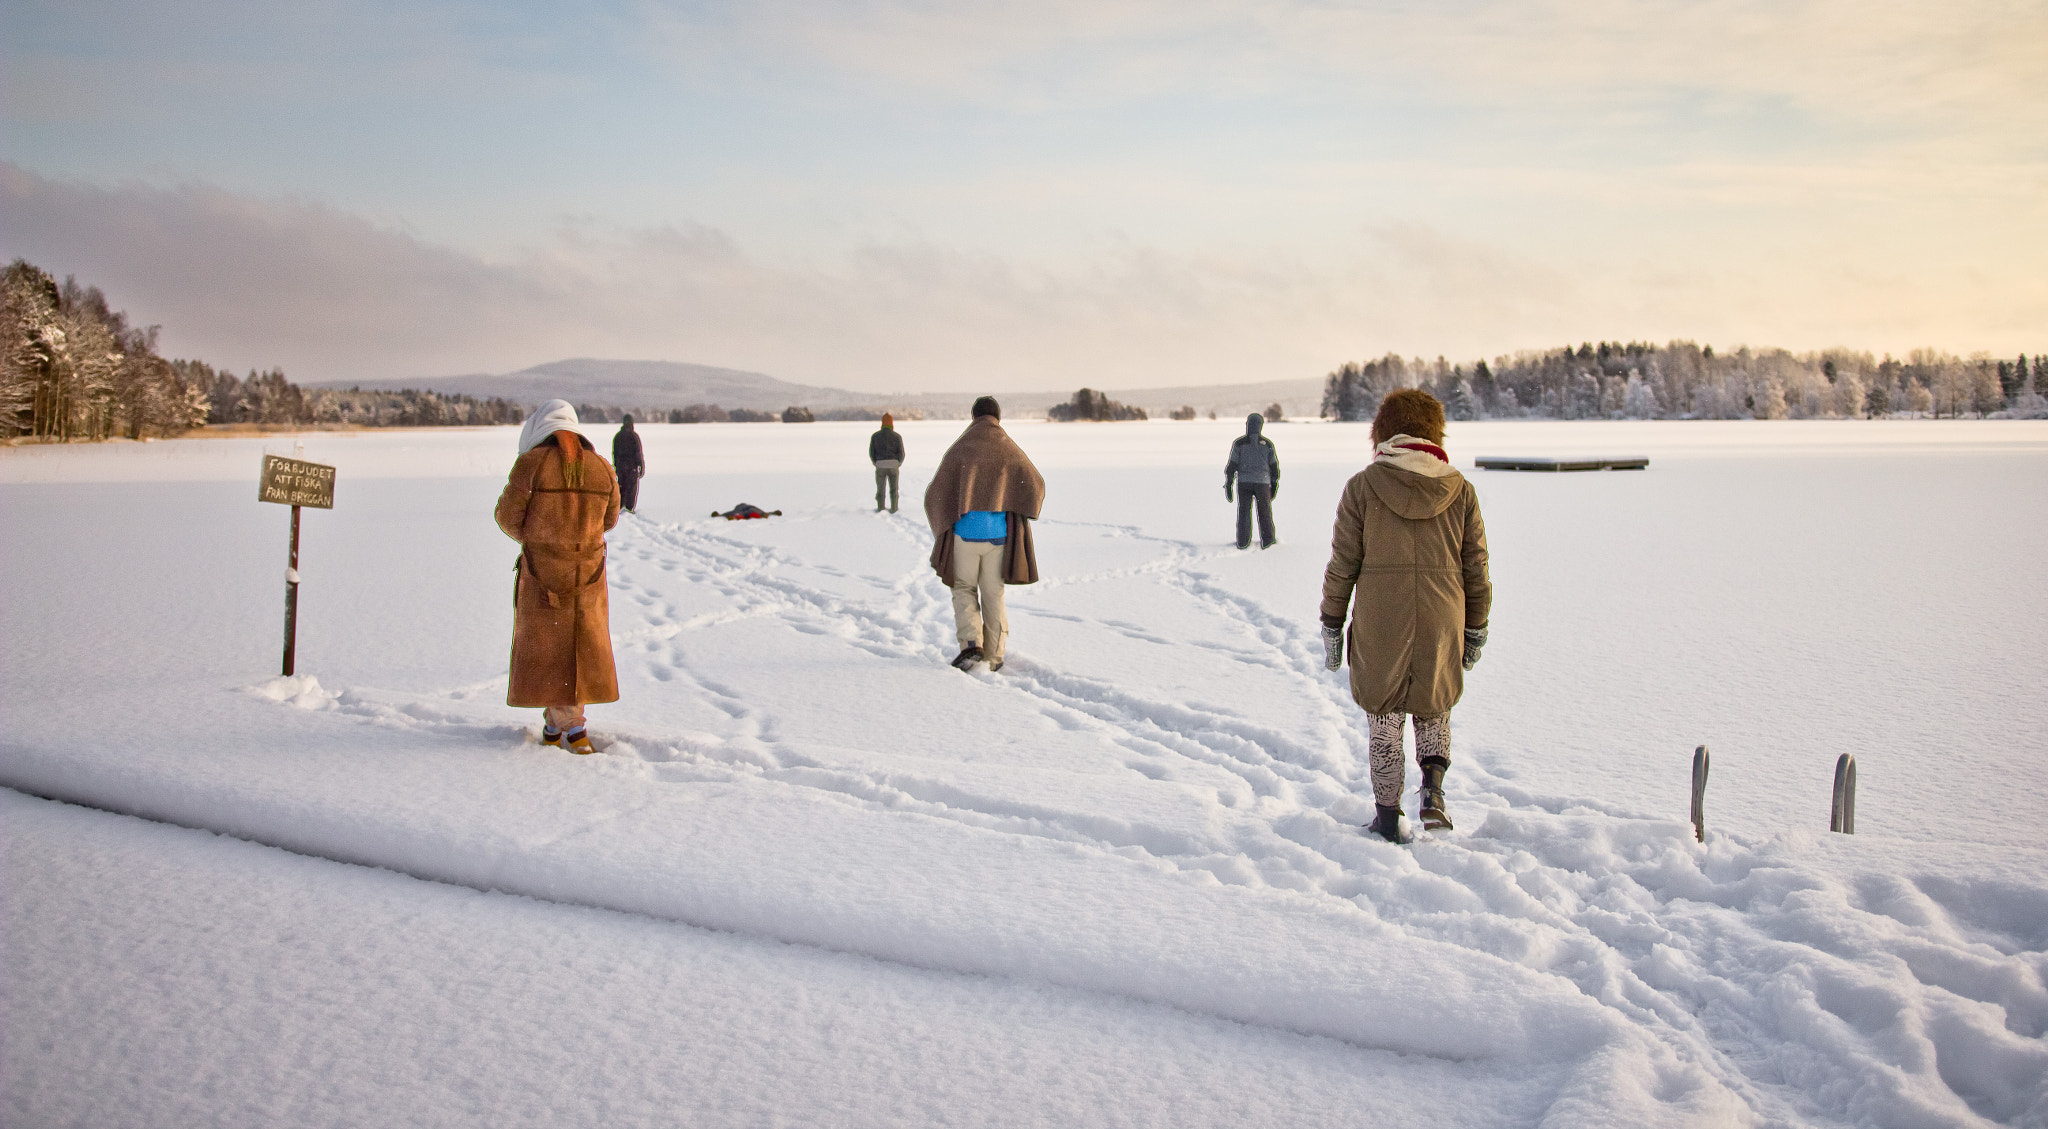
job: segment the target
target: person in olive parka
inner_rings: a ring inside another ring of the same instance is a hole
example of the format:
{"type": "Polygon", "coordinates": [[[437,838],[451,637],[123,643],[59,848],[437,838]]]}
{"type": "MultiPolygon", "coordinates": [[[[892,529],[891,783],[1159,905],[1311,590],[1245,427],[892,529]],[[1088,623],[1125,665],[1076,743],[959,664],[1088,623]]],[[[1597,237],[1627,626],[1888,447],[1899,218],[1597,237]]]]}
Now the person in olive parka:
{"type": "Polygon", "coordinates": [[[1377,812],[1370,830],[1391,841],[1405,844],[1411,837],[1401,810],[1404,722],[1414,719],[1416,758],[1423,777],[1420,810],[1425,828],[1451,829],[1441,784],[1450,762],[1449,712],[1462,696],[1464,672],[1474,667],[1486,640],[1492,597],[1486,536],[1474,487],[1452,466],[1443,447],[1445,423],[1441,402],[1419,388],[1395,391],[1383,401],[1373,425],[1374,457],[1369,466],[1347,482],[1338,508],[1320,608],[1327,669],[1337,670],[1349,655],[1351,695],[1369,716],[1369,765],[1377,812]],[[1348,650],[1343,629],[1347,609],[1351,614],[1348,650]]]}

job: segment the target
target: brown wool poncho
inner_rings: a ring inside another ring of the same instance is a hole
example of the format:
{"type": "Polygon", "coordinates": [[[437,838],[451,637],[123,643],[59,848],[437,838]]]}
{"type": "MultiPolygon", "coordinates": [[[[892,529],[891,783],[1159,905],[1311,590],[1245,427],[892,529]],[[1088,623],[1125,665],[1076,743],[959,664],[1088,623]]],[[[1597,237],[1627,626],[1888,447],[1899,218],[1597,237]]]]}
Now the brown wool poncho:
{"type": "Polygon", "coordinates": [[[936,542],[929,561],[942,581],[952,584],[953,524],[970,511],[1006,512],[1010,515],[1003,564],[1004,584],[1031,584],[1039,579],[1029,521],[1038,517],[1044,500],[1044,480],[1026,455],[1007,434],[994,416],[978,416],[944,454],[924,496],[925,512],[936,542]]]}

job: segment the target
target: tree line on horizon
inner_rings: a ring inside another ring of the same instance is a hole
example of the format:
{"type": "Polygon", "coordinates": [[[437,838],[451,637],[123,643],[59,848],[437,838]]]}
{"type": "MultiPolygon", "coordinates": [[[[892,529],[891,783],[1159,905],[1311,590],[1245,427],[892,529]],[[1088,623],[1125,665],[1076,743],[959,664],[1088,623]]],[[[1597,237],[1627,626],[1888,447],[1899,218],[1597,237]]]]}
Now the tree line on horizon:
{"type": "Polygon", "coordinates": [[[1054,422],[1096,421],[1143,421],[1149,418],[1145,410],[1113,400],[1107,394],[1084,387],[1075,392],[1066,403],[1054,405],[1047,409],[1047,420],[1054,422]]]}
{"type": "MultiPolygon", "coordinates": [[[[156,349],[160,326],[134,327],[125,312],[113,309],[98,286],[81,286],[73,276],[59,283],[50,273],[18,258],[0,276],[0,439],[22,437],[59,442],[173,436],[211,425],[245,425],[274,428],[476,426],[518,424],[532,407],[502,398],[440,393],[424,389],[307,389],[289,380],[281,369],[251,370],[244,378],[200,360],[163,358],[156,349]]],[[[808,422],[814,420],[877,420],[882,412],[863,408],[820,411],[794,406],[781,413],[695,404],[684,408],[636,409],[586,403],[577,406],[584,421],[617,423],[630,411],[642,420],[675,422],[808,422]]],[[[900,418],[924,418],[921,410],[898,411],[900,418]]]]}
{"type": "Polygon", "coordinates": [[[683,408],[659,409],[625,409],[609,405],[578,405],[579,419],[585,422],[620,422],[624,414],[633,414],[636,420],[677,424],[744,422],[781,422],[786,423],[879,421],[886,413],[903,420],[923,420],[927,415],[922,409],[912,408],[885,409],[866,407],[814,410],[806,406],[792,405],[780,413],[742,408],[725,409],[716,404],[694,403],[683,408]]]}
{"type": "Polygon", "coordinates": [[[1371,420],[1384,396],[1398,388],[1421,387],[1439,398],[1452,419],[1733,419],[1947,417],[2048,418],[2048,377],[2041,354],[2004,361],[1982,353],[1966,359],[1928,349],[1914,350],[1903,360],[1842,349],[1799,354],[1772,348],[1720,353],[1687,340],[1664,344],[1604,342],[1517,353],[1466,365],[1389,354],[1377,360],[1345,363],[1326,375],[1322,416],[1340,421],[1371,420]]]}
{"type": "MultiPolygon", "coordinates": [[[[1914,350],[1902,360],[1843,349],[1809,353],[1743,348],[1725,354],[1687,340],[1664,344],[1604,342],[1517,353],[1465,365],[1388,354],[1376,360],[1344,363],[1326,376],[1321,415],[1335,420],[1370,420],[1387,392],[1416,386],[1435,393],[1453,419],[1727,419],[1949,417],[2048,418],[2048,379],[2041,354],[2009,360],[1914,350]]],[[[66,441],[177,435],[206,425],[406,427],[517,424],[531,408],[513,401],[415,389],[304,389],[275,368],[241,377],[198,360],[163,358],[157,351],[158,326],[137,327],[99,291],[16,258],[0,277],[0,437],[66,441]]],[[[878,420],[879,409],[728,410],[709,404],[643,410],[587,403],[577,407],[585,422],[617,422],[629,411],[648,423],[878,420]]],[[[1047,412],[1052,420],[1143,420],[1147,413],[1086,387],[1047,412]]],[[[1195,417],[1188,406],[1171,414],[1178,420],[1195,417]]],[[[923,418],[923,411],[904,410],[898,418],[923,418]]]]}

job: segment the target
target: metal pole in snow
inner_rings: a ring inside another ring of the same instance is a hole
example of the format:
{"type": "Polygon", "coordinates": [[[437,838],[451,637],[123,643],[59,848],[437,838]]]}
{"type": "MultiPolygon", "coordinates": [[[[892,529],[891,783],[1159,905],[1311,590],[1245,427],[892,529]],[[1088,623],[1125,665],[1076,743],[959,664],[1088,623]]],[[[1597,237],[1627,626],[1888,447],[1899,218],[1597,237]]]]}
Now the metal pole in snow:
{"type": "Polygon", "coordinates": [[[1854,820],[1856,773],[1854,754],[1844,753],[1838,757],[1834,781],[1830,831],[1848,834],[1854,834],[1854,820]]]}
{"type": "Polygon", "coordinates": [[[1696,750],[1693,758],[1692,777],[1691,820],[1695,828],[1696,840],[1704,843],[1704,792],[1708,776],[1710,759],[1707,746],[1701,745],[1696,750]]]}
{"type": "Polygon", "coordinates": [[[301,507],[294,504],[291,508],[290,543],[286,583],[284,644],[282,666],[282,675],[289,676],[294,675],[295,659],[295,642],[298,577],[296,566],[299,558],[299,542],[301,507]]]}

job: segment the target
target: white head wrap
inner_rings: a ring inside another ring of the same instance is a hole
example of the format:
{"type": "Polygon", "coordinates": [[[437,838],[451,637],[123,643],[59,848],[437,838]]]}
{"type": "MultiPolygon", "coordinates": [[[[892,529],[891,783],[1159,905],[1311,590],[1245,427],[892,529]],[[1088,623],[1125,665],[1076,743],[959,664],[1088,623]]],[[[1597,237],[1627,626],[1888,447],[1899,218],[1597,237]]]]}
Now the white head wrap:
{"type": "Polygon", "coordinates": [[[559,398],[542,403],[524,422],[519,441],[519,453],[523,455],[545,441],[557,431],[567,430],[582,435],[574,406],[559,398]]]}

